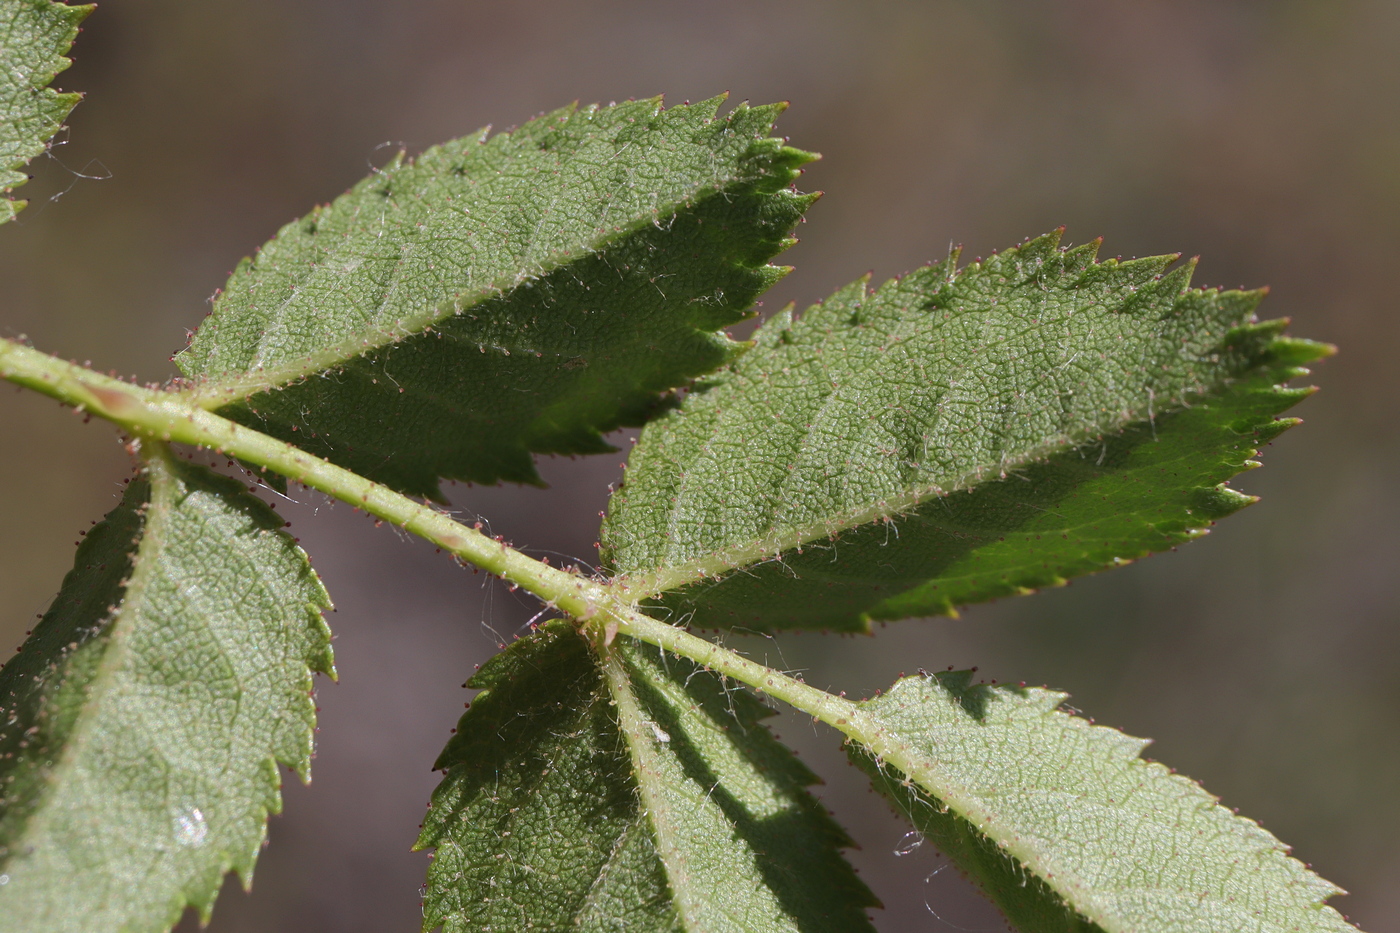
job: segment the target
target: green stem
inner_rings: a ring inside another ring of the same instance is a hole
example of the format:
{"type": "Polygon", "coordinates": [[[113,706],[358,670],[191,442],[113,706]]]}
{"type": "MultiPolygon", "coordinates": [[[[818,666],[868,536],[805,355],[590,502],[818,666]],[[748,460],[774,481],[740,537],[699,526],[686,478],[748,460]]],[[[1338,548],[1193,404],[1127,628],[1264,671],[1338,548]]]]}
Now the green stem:
{"type": "Polygon", "coordinates": [[[784,702],[831,726],[871,753],[879,760],[905,774],[917,773],[917,769],[928,771],[927,763],[918,748],[888,731],[887,727],[856,703],[815,688],[677,627],[629,609],[622,613],[614,613],[606,625],[610,628],[615,623],[617,632],[686,657],[713,671],[732,678],[784,702]]]}
{"type": "Polygon", "coordinates": [[[878,745],[875,725],[856,704],[807,685],[713,643],[641,613],[620,588],[547,565],[450,518],[442,512],[295,447],[207,411],[180,394],[139,387],[56,358],[9,340],[0,339],[0,376],[114,423],[139,438],[194,445],[265,467],[350,504],[424,538],[459,557],[524,588],[554,608],[578,620],[588,635],[605,648],[619,632],[691,659],[783,701],[867,745],[878,745]]]}
{"type": "Polygon", "coordinates": [[[221,454],[266,467],[303,484],[351,504],[429,540],[457,556],[522,587],[554,607],[584,621],[598,614],[598,604],[614,599],[601,583],[543,564],[422,503],[297,448],[198,407],[176,393],[138,387],[42,353],[9,340],[0,340],[0,377],[31,388],[78,409],[113,422],[137,437],[206,447],[221,454]]]}
{"type": "Polygon", "coordinates": [[[686,657],[711,670],[739,681],[788,704],[831,726],[870,752],[879,760],[906,774],[916,773],[916,769],[928,770],[927,762],[916,747],[890,732],[878,719],[865,711],[862,705],[820,690],[667,623],[659,621],[628,607],[622,611],[611,610],[605,628],[686,657]]]}

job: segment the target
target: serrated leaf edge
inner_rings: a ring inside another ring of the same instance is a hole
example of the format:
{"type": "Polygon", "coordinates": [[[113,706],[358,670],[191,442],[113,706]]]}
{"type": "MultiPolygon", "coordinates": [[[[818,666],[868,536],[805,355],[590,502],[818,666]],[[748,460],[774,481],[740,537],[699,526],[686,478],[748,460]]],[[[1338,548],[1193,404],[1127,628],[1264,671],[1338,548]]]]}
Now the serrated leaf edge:
{"type": "MultiPolygon", "coordinates": [[[[53,0],[44,0],[44,8],[61,20],[67,20],[64,38],[53,52],[55,66],[53,72],[41,72],[31,76],[32,90],[63,105],[62,113],[57,115],[48,134],[40,140],[40,146],[34,155],[43,151],[43,147],[63,126],[63,122],[84,96],[79,92],[59,92],[48,86],[57,76],[71,66],[72,60],[66,56],[76,39],[80,25],[96,8],[96,4],[71,5],[53,0]]],[[[27,206],[29,202],[8,197],[15,189],[25,184],[28,178],[0,189],[0,226],[12,219],[27,206]]],[[[0,170],[17,172],[35,157],[31,155],[6,165],[0,166],[0,170]]]]}
{"type": "MultiPolygon", "coordinates": [[[[442,305],[429,306],[418,314],[406,315],[377,335],[377,340],[365,339],[362,334],[306,356],[297,365],[258,371],[256,376],[240,375],[232,378],[202,377],[177,393],[199,407],[214,410],[265,391],[286,387],[422,333],[442,321],[532,280],[568,266],[579,257],[559,257],[532,270],[517,272],[510,281],[486,287],[442,305]]],[[[754,144],[766,144],[773,150],[769,158],[773,166],[785,165],[795,177],[797,167],[819,156],[785,145],[782,140],[772,136],[756,139],[754,144]]],[[[594,242],[596,252],[637,233],[656,220],[650,216],[619,227],[594,242]]],[[[658,209],[666,216],[723,191],[723,186],[696,185],[688,196],[658,209]]],[[[783,103],[753,107],[743,101],[722,119],[730,122],[750,111],[769,111],[768,132],[787,104],[783,103]]],[[[358,183],[356,187],[418,162],[401,152],[383,169],[358,183]]],[[[686,106],[696,110],[710,110],[707,120],[719,119],[718,109],[729,98],[727,93],[686,106]]],[[[489,125],[462,139],[475,138],[479,145],[497,137],[511,135],[512,130],[491,136],[489,125]]],[[[663,96],[657,96],[634,103],[651,104],[650,116],[655,117],[665,111],[663,96]]],[[[579,111],[577,103],[546,114],[542,120],[579,111]]],[[[732,353],[742,352],[744,344],[721,337],[720,342],[732,353]]],[[[790,192],[788,196],[810,202],[818,195],[790,192]]],[[[792,268],[764,263],[781,276],[792,268]]],[[[583,113],[593,113],[602,108],[597,103],[584,106],[583,113]]],[[[283,232],[304,222],[297,219],[283,228],[283,232]]],[[[784,248],[796,240],[788,238],[784,248]]]]}
{"type": "MultiPolygon", "coordinates": [[[[90,703],[102,693],[128,657],[126,631],[122,624],[129,619],[127,608],[140,600],[158,563],[149,556],[162,550],[169,516],[174,512],[172,499],[179,493],[178,464],[165,446],[150,441],[144,445],[142,470],[150,486],[149,498],[142,508],[141,538],[132,560],[132,571],[110,621],[100,630],[112,633],[87,693],[90,703]]],[[[267,837],[267,818],[282,812],[281,783],[276,756],[268,753],[261,762],[269,779],[271,805],[260,812],[261,833],[249,851],[242,853],[227,849],[219,853],[218,882],[198,898],[182,892],[172,897],[160,929],[170,929],[189,906],[197,909],[203,926],[209,922],[224,877],[231,871],[236,872],[245,891],[251,890],[254,863],[267,837]]],[[[89,738],[91,717],[82,715],[51,773],[49,783],[56,786],[73,767],[89,738]]],[[[324,673],[335,679],[328,641],[320,666],[308,665],[309,673],[324,673]]],[[[310,781],[309,762],[311,747],[307,745],[308,761],[288,763],[304,782],[310,781]]],[[[19,840],[43,823],[42,810],[37,819],[25,821],[19,840]]],[[[313,577],[325,608],[330,608],[330,600],[318,578],[313,577]]],[[[24,844],[18,840],[10,848],[22,850],[24,844]]]]}
{"type": "MultiPolygon", "coordinates": [[[[1038,849],[1001,830],[1001,822],[993,815],[960,799],[956,788],[937,780],[938,770],[933,761],[919,761],[916,750],[906,743],[889,741],[891,731],[869,704],[891,701],[897,692],[929,678],[941,684],[943,675],[924,674],[899,679],[884,695],[858,703],[858,717],[873,719],[868,740],[847,739],[873,757],[875,764],[898,784],[924,793],[951,810],[1043,882],[1064,902],[1068,909],[1099,925],[1108,933],[1133,933],[1104,914],[1101,905],[1093,902],[1094,888],[1086,887],[1090,902],[1081,904],[1072,902],[1051,871],[1047,871],[1038,849]]],[[[1117,754],[1126,756],[1128,766],[1153,770],[1196,800],[1201,809],[1214,809],[1250,830],[1261,843],[1260,853],[1271,853],[1286,860],[1309,879],[1319,894],[1308,908],[1335,915],[1336,920],[1346,923],[1341,914],[1325,902],[1334,896],[1347,894],[1343,888],[1320,876],[1290,854],[1292,849],[1251,819],[1230,811],[1198,782],[1142,755],[1152,740],[1135,737],[1110,727],[1098,725],[1063,708],[1069,694],[1045,688],[1031,690],[1037,699],[1035,714],[1045,717],[1063,717],[1075,728],[1109,738],[1117,747],[1117,754]]],[[[952,672],[956,675],[966,675],[970,681],[970,672],[952,672]]]]}
{"type": "MultiPolygon", "coordinates": [[[[1150,399],[1141,409],[1124,412],[1109,429],[1072,441],[1035,447],[1016,460],[1003,463],[999,475],[991,478],[984,472],[960,477],[946,487],[933,484],[914,488],[870,506],[839,514],[830,520],[796,527],[789,531],[714,552],[704,557],[646,573],[617,575],[611,583],[636,603],[762,562],[781,559],[781,554],[813,543],[833,539],[851,529],[879,521],[893,522],[929,500],[969,490],[982,482],[1005,477],[1021,467],[1188,406],[1192,397],[1208,397],[1244,375],[1212,387],[1186,390],[1186,399],[1158,412],[1150,399]]],[[[1245,337],[1263,337],[1269,340],[1261,353],[1258,369],[1273,369],[1279,394],[1294,393],[1300,399],[1316,390],[1312,388],[1288,388],[1283,384],[1310,371],[1296,364],[1330,355],[1336,349],[1329,345],[1281,335],[1288,318],[1242,325],[1227,333],[1221,344],[1223,350],[1245,337]]],[[[924,268],[943,271],[940,288],[961,276],[982,269],[991,258],[957,269],[960,248],[953,248],[947,260],[924,268]]],[[[795,320],[791,304],[753,336],[757,346],[776,341],[795,320]]],[[[1087,269],[1120,264],[1116,259],[1093,264],[1093,254],[1100,240],[1059,252],[1076,260],[1087,254],[1087,269]]],[[[1191,261],[1169,273],[1185,280],[1176,300],[1207,290],[1189,288],[1189,275],[1195,264],[1191,261]]],[[[1063,228],[1020,245],[1018,251],[1048,241],[1049,249],[1057,249],[1063,228]]],[[[841,290],[860,288],[866,298],[870,274],[841,290]]],[[[1140,258],[1131,262],[1170,262],[1177,255],[1140,258]]],[[[723,372],[695,387],[700,391],[725,377],[723,372]]],[[[1206,533],[1208,523],[1185,533],[1188,538],[1206,533]]],[[[1225,295],[1263,295],[1262,289],[1251,292],[1231,291],[1225,295]]],[[[1297,419],[1279,419],[1285,425],[1269,437],[1297,423],[1297,419]]],[[[867,613],[862,617],[866,627],[881,617],[867,613]]],[[[1259,465],[1246,459],[1239,472],[1259,465]]],[[[956,609],[950,605],[944,611],[956,616],[956,609]]],[[[1222,483],[1214,489],[1229,489],[1222,483]]],[[[880,288],[900,280],[894,278],[880,288]]]]}

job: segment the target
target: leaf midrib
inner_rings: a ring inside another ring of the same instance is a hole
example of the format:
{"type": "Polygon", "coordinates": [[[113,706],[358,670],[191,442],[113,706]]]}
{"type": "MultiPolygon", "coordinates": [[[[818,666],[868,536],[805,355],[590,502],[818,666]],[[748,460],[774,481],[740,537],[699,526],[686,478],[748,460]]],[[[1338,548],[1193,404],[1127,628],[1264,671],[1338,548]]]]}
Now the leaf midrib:
{"type": "MultiPolygon", "coordinates": [[[[921,790],[954,812],[958,818],[969,824],[977,834],[993,841],[1005,852],[1047,884],[1061,897],[1065,896],[1062,886],[1046,875],[1038,846],[1028,845],[1022,836],[1000,832],[1002,824],[994,818],[978,796],[970,793],[959,794],[960,785],[938,781],[936,768],[928,768],[907,753],[912,747],[896,745],[887,741],[890,729],[879,717],[867,709],[861,709],[851,718],[860,722],[861,731],[867,731],[871,739],[860,742],[874,755],[878,766],[892,766],[904,779],[901,783],[921,790]]],[[[1120,928],[1107,925],[1104,917],[1097,917],[1078,905],[1070,905],[1076,910],[1103,927],[1107,933],[1118,933],[1120,928]]]]}
{"type": "MultiPolygon", "coordinates": [[[[445,305],[432,306],[420,313],[403,315],[389,328],[369,328],[324,349],[299,357],[297,364],[256,370],[256,375],[246,373],[230,378],[215,377],[199,380],[193,387],[173,393],[206,410],[215,410],[262,392],[296,383],[352,360],[369,355],[408,338],[422,334],[434,324],[463,313],[497,297],[507,295],[532,279],[541,278],[607,249],[637,234],[656,221],[657,216],[673,217],[686,210],[694,209],[734,184],[757,180],[758,175],[734,172],[719,183],[697,184],[686,190],[688,195],[671,200],[649,216],[636,218],[626,226],[615,227],[609,234],[584,243],[582,256],[569,249],[552,256],[531,271],[520,270],[506,275],[501,284],[483,286],[467,296],[455,298],[445,305]]],[[[405,272],[401,262],[385,286],[375,314],[381,309],[405,272]]],[[[297,293],[280,303],[279,310],[297,299],[297,293]]]]}
{"type": "MultiPolygon", "coordinates": [[[[1150,401],[1146,407],[1127,411],[1113,422],[1065,439],[1031,448],[1017,459],[1005,461],[997,468],[999,476],[989,477],[990,469],[965,473],[946,488],[935,484],[923,485],[869,506],[837,513],[831,520],[793,526],[786,531],[711,552],[707,555],[646,573],[624,572],[615,577],[613,585],[631,601],[640,601],[771,559],[789,551],[825,539],[833,538],[853,529],[879,520],[896,520],[931,499],[971,490],[981,483],[998,479],[1061,452],[1074,449],[1106,435],[1120,432],[1147,419],[1147,408],[1154,408],[1153,416],[1159,418],[1189,406],[1185,404],[1157,412],[1150,401]]],[[[1216,394],[1236,379],[1225,378],[1215,385],[1185,390],[1196,395],[1216,394]]],[[[716,428],[709,433],[710,441],[719,433],[716,428]]]]}
{"type": "MultiPolygon", "coordinates": [[[[1081,902],[1068,905],[1109,933],[1132,933],[1109,913],[1112,902],[1132,888],[1117,888],[1108,896],[1102,889],[1024,835],[1007,829],[1009,823],[999,818],[987,794],[978,793],[962,782],[940,779],[936,758],[921,754],[915,745],[905,741],[903,731],[863,704],[852,717],[867,738],[859,742],[874,755],[878,764],[892,766],[904,779],[903,784],[917,788],[952,810],[955,814],[1050,886],[1068,904],[1069,887],[1081,902]],[[1066,878],[1073,880],[1070,886],[1063,884],[1066,878]]],[[[1101,728],[1078,720],[1059,708],[1066,695],[1047,691],[1046,705],[1031,718],[1044,720],[1062,715],[1086,731],[1101,728]]],[[[1134,739],[1139,748],[1121,761],[1131,768],[1167,770],[1163,766],[1140,757],[1148,742],[1134,739]]],[[[1173,774],[1169,774],[1199,794],[1201,809],[1208,810],[1221,806],[1188,778],[1173,774]]],[[[1094,802],[1105,809],[1120,811],[1127,809],[1123,801],[1094,802]]],[[[1044,798],[1058,793],[1051,790],[1040,792],[1018,792],[1015,796],[1044,798]]],[[[1217,909],[1230,909],[1230,901],[1215,897],[1209,902],[1217,909]]],[[[1159,893],[1176,894],[1172,888],[1158,886],[1140,889],[1159,893]]],[[[1139,821],[1153,821],[1153,815],[1132,812],[1139,821]]],[[[1249,854],[1264,858],[1273,850],[1261,848],[1249,854]]],[[[1188,891],[1173,899],[1194,900],[1188,891]]],[[[1330,894],[1315,899],[1319,908],[1330,894]]],[[[938,702],[955,702],[951,698],[939,697],[938,702]]],[[[1341,890],[1319,878],[1336,892],[1341,890]]],[[[936,746],[930,754],[939,754],[936,746]]]]}
{"type": "MultiPolygon", "coordinates": [[[[1000,478],[1063,450],[1072,449],[1104,435],[1124,430],[1132,425],[1188,406],[1185,401],[1164,411],[1155,411],[1152,397],[1140,410],[1126,410],[1107,424],[1082,432],[1082,436],[1067,435],[1062,441],[1038,445],[1013,460],[1004,460],[996,467],[963,474],[948,487],[932,484],[917,487],[868,507],[837,513],[831,520],[792,527],[787,533],[767,536],[749,543],[731,546],[694,559],[642,574],[622,573],[615,582],[636,600],[649,598],[771,558],[785,552],[874,521],[895,518],[932,498],[968,490],[986,480],[989,469],[997,470],[1000,478]]],[[[920,271],[938,278],[925,300],[929,307],[957,275],[966,275],[972,268],[953,273],[957,252],[944,263],[920,271]]],[[[900,318],[881,338],[885,348],[904,342],[922,322],[915,315],[900,318]]],[[[804,429],[797,448],[805,449],[828,406],[841,395],[843,386],[829,393],[804,429]]],[[[1183,387],[1184,397],[1218,392],[1234,380],[1227,375],[1211,386],[1183,387]]],[[[715,437],[722,433],[722,420],[717,422],[700,448],[708,452],[715,437]]],[[[871,298],[868,275],[859,281],[863,301],[871,298]]],[[[944,391],[958,384],[965,363],[949,379],[944,391]]],[[[830,333],[812,356],[823,356],[822,350],[836,338],[830,333]]],[[[668,517],[668,526],[672,531],[680,509],[673,506],[668,517]]]]}
{"type": "Polygon", "coordinates": [[[607,687],[616,705],[619,726],[627,745],[641,804],[655,839],[655,851],[665,870],[669,888],[675,900],[677,916],[684,930],[701,933],[697,923],[697,908],[694,895],[685,882],[689,875],[675,857],[682,847],[672,840],[670,808],[663,796],[659,768],[650,766],[656,757],[645,734],[646,717],[631,686],[629,674],[619,653],[615,649],[605,646],[599,652],[599,660],[607,687]]]}
{"type": "MultiPolygon", "coordinates": [[[[131,607],[141,602],[155,570],[156,561],[149,556],[163,548],[171,511],[170,500],[175,484],[164,457],[168,455],[164,450],[154,451],[148,449],[147,471],[150,487],[150,497],[145,507],[146,517],[141,528],[141,541],[133,558],[131,575],[121,597],[120,607],[114,619],[105,629],[107,645],[87,693],[85,704],[46,783],[49,790],[65,785],[91,739],[94,718],[89,711],[99,707],[130,654],[129,646],[133,612],[131,607]]],[[[23,839],[43,835],[39,831],[46,827],[51,809],[45,804],[49,795],[46,791],[43,804],[36,800],[33,817],[26,821],[16,841],[9,846],[11,853],[24,852],[23,839]]]]}
{"type": "MultiPolygon", "coordinates": [[[[1027,799],[1063,798],[1073,800],[1077,796],[1063,791],[1041,791],[999,795],[980,794],[961,784],[948,786],[942,792],[934,790],[933,769],[918,768],[919,776],[899,765],[898,770],[910,781],[950,809],[978,834],[990,839],[1049,886],[1069,907],[1109,933],[1128,933],[1109,911],[1113,903],[1134,892],[1147,893],[1154,900],[1190,906],[1202,903],[1198,894],[1159,884],[1114,887],[1106,890],[1086,877],[1081,872],[1016,832],[1008,832],[989,798],[999,796],[1027,799]],[[1068,901],[1071,891],[1075,896],[1075,903],[1068,901]]],[[[1154,814],[1131,811],[1121,802],[1107,803],[1097,800],[1094,805],[1117,812],[1130,812],[1140,822],[1159,828],[1158,838],[1169,838],[1178,826],[1156,818],[1154,814]]],[[[1231,900],[1212,897],[1208,902],[1218,910],[1242,911],[1234,908],[1231,900]]],[[[1150,768],[1152,763],[1136,757],[1130,766],[1150,768]]],[[[1268,850],[1261,850],[1257,855],[1264,856],[1268,850]]]]}

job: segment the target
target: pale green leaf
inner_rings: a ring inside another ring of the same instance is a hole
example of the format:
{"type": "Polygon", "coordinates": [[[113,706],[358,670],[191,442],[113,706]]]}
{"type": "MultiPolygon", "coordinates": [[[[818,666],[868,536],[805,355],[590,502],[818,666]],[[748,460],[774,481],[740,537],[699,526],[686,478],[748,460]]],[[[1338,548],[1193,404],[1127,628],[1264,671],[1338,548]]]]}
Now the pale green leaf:
{"type": "MultiPolygon", "coordinates": [[[[29,179],[20,169],[41,152],[80,98],[76,93],[59,93],[47,87],[54,77],[71,64],[65,56],[77,35],[79,23],[93,10],[92,6],[70,6],[48,0],[0,0],[0,193],[8,194],[29,179]]],[[[10,220],[26,203],[0,196],[0,224],[10,220]]]]}
{"type": "Polygon", "coordinates": [[[1168,271],[1175,257],[1094,262],[1097,243],[1061,251],[1057,232],[959,270],[954,257],[869,292],[860,281],[794,321],[787,313],[764,324],[756,347],[645,429],[612,502],[603,535],[604,559],[623,585],[700,627],[866,629],[870,620],[954,612],[956,605],[1023,592],[1127,561],[1199,536],[1213,521],[1253,501],[1221,484],[1251,463],[1256,448],[1294,422],[1273,420],[1308,391],[1279,387],[1329,348],[1278,336],[1284,322],[1250,324],[1260,293],[1188,289],[1191,263],[1168,271]]]}
{"type": "Polygon", "coordinates": [[[470,681],[483,689],[437,764],[447,776],[436,792],[418,845],[437,848],[428,883],[423,929],[508,930],[750,931],[870,931],[864,912],[874,900],[837,852],[850,843],[803,787],[816,779],[761,725],[768,711],[743,689],[724,690],[714,676],[620,637],[600,668],[573,627],[559,621],[512,645],[470,681]]]}
{"type": "Polygon", "coordinates": [[[329,635],[319,613],[329,603],[303,552],[281,530],[279,517],[231,479],[157,456],[130,486],[121,504],[88,534],[52,608],[0,675],[0,932],[165,931],[190,904],[207,917],[225,872],[236,869],[247,883],[264,836],[267,815],[280,809],[278,761],[307,776],[314,728],[311,672],[333,673],[329,635]]]}
{"type": "Polygon", "coordinates": [[[743,318],[754,299],[784,273],[766,262],[790,243],[790,233],[810,199],[788,189],[810,157],[768,136],[781,106],[741,107],[722,117],[719,99],[663,110],[658,100],[559,110],[495,137],[486,131],[430,149],[415,161],[397,158],[331,204],[288,226],[236,271],[179,363],[206,406],[404,491],[434,496],[439,479],[538,482],[530,452],[591,453],[610,450],[599,433],[646,419],[663,393],[723,364],[738,346],[717,330],[743,318]]]}
{"type": "Polygon", "coordinates": [[[873,775],[876,785],[931,841],[984,888],[1018,928],[1029,933],[1094,930],[1110,933],[1356,933],[1325,900],[1341,891],[1289,856],[1287,848],[1253,821],[1232,814],[1194,782],[1140,756],[1147,742],[1073,716],[1059,707],[1066,695],[1044,689],[972,685],[968,672],[903,678],[886,694],[859,705],[878,731],[882,761],[865,748],[850,746],[853,759],[873,775]]]}

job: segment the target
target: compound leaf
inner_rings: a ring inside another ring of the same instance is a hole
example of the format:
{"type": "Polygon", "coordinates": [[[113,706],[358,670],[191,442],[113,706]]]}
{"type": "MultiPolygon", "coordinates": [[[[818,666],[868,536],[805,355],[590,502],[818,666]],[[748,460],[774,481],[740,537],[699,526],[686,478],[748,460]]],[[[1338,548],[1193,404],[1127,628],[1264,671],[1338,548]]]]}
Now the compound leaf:
{"type": "Polygon", "coordinates": [[[0,931],[158,931],[168,929],[191,904],[207,919],[224,873],[235,868],[247,884],[264,835],[267,813],[280,811],[278,761],[307,776],[315,723],[311,672],[333,673],[329,636],[320,613],[328,601],[303,552],[281,531],[278,516],[231,479],[157,455],[130,485],[121,504],[87,535],[53,605],[0,678],[0,931]]]}
{"type": "MultiPolygon", "coordinates": [[[[47,85],[71,63],[65,56],[76,37],[80,23],[93,10],[92,6],[72,6],[48,0],[0,0],[0,192],[7,195],[29,179],[20,169],[41,152],[79,100],[80,94],[55,92],[47,85]]],[[[11,220],[26,203],[0,196],[0,224],[11,220]]]]}
{"type": "Polygon", "coordinates": [[[788,188],[809,156],[768,135],[781,106],[741,107],[720,118],[718,99],[662,110],[659,100],[560,110],[493,137],[486,131],[430,149],[414,162],[399,157],[329,205],[289,225],[235,272],[188,349],[176,358],[203,405],[404,491],[436,496],[439,480],[538,482],[530,452],[592,453],[610,450],[599,432],[642,421],[658,407],[659,395],[723,364],[740,347],[717,330],[743,318],[752,301],[785,272],[765,263],[784,247],[809,200],[788,188]]]}
{"type": "Polygon", "coordinates": [[[1285,322],[1250,323],[1261,293],[1189,289],[1190,263],[1168,271],[1176,257],[1095,262],[1096,243],[1062,251],[1055,232],[958,271],[955,256],[870,292],[858,281],[794,321],[788,312],[766,323],[756,335],[758,345],[644,430],[610,506],[602,540],[606,564],[634,594],[700,627],[867,629],[870,620],[950,613],[961,604],[1024,592],[1137,558],[1198,536],[1215,520],[1253,501],[1222,484],[1251,465],[1256,448],[1293,423],[1273,418],[1309,392],[1280,386],[1329,347],[1279,336],[1285,322]]]}
{"type": "Polygon", "coordinates": [[[727,692],[715,677],[686,662],[656,658],[644,647],[620,637],[600,666],[573,626],[557,621],[515,644],[481,669],[470,685],[484,688],[436,765],[447,772],[434,797],[418,846],[437,848],[428,878],[424,930],[549,929],[667,931],[871,931],[865,912],[874,899],[838,854],[848,839],[803,788],[816,779],[761,725],[769,711],[740,688],[727,692]]]}
{"type": "Polygon", "coordinates": [[[977,881],[1019,929],[1032,933],[1159,931],[1163,933],[1218,933],[1225,930],[1264,933],[1356,933],[1325,900],[1342,891],[1288,855],[1288,849],[1256,823],[1229,812],[1197,784],[1139,756],[1147,742],[1089,722],[1059,709],[1067,695],[1049,690],[972,685],[968,672],[902,678],[888,693],[859,705],[879,735],[881,755],[856,745],[847,746],[852,758],[924,835],[977,881]]]}

